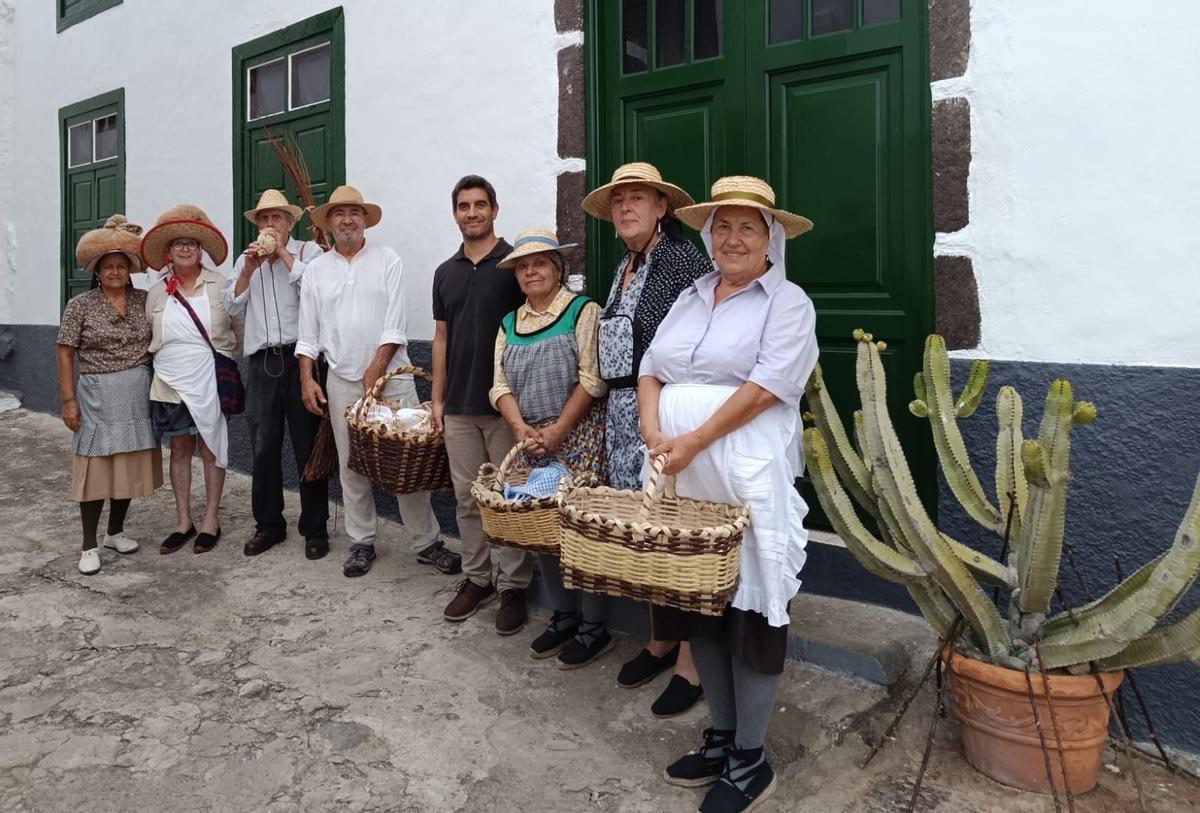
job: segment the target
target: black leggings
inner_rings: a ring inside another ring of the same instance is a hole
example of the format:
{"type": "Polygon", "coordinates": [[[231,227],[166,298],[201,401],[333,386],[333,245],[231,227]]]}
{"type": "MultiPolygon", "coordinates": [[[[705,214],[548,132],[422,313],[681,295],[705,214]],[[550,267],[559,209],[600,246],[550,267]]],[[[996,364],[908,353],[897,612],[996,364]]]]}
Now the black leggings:
{"type": "MultiPolygon", "coordinates": [[[[79,502],[83,531],[83,550],[89,550],[97,547],[97,534],[100,516],[104,505],[104,499],[79,502]]],[[[107,531],[108,535],[114,535],[122,532],[126,516],[131,500],[127,499],[113,499],[109,501],[110,507],[107,531]]]]}

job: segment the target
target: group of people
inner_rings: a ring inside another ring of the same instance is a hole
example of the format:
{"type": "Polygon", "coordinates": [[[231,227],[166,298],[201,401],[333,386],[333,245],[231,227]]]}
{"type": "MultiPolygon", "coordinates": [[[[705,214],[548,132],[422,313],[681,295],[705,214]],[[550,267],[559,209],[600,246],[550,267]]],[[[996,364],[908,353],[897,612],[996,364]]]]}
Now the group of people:
{"type": "MultiPolygon", "coordinates": [[[[584,667],[612,649],[607,597],[564,588],[557,558],[487,544],[471,486],[483,462],[497,463],[521,440],[532,460],[550,460],[619,489],[641,489],[649,460],[664,454],[679,496],[749,506],[738,587],[723,616],[708,616],[652,605],[650,642],[618,672],[619,685],[637,688],[669,669],[675,673],[651,709],[663,718],[681,713],[706,696],[712,721],[699,748],[666,767],[665,780],[684,787],[709,786],[700,811],[746,811],[776,786],[762,749],[786,654],[789,608],[805,558],[805,504],[792,485],[801,471],[799,400],[817,358],[814,305],[785,272],[785,243],[813,227],[809,220],[778,208],[770,185],[748,175],[720,178],[700,204],[648,163],[624,164],[581,204],[590,215],[611,222],[625,249],[604,304],[566,286],[568,245],[546,228],[520,232],[511,244],[494,233],[500,204],[489,181],[466,175],[451,190],[452,213],[463,238],[459,250],[437,268],[433,279],[432,426],[444,437],[457,504],[461,554],[443,544],[427,493],[398,496],[401,517],[421,561],[464,576],[443,614],[447,622],[464,622],[496,598],[495,632],[512,636],[528,623],[526,596],[536,565],[552,599],[552,620],[531,643],[532,658],[555,658],[562,670],[584,667]],[[686,238],[683,226],[699,231],[706,253],[686,238]]],[[[323,416],[333,425],[350,548],[343,574],[364,576],[376,557],[377,516],[371,482],[349,469],[349,429],[344,412],[387,373],[409,364],[402,262],[395,251],[365,238],[383,211],[345,185],[308,213],[334,244],[328,252],[291,234],[304,211],[270,189],[246,215],[260,233],[238,258],[228,279],[202,261],[225,262],[227,242],[202,210],[190,205],[171,208],[145,235],[119,215],[80,240],[76,259],[96,277],[93,289],[69,302],[57,342],[64,422],[74,431],[73,493],[83,519],[82,573],[99,571],[98,529],[105,499],[111,503],[104,546],[129,554],[138,548],[122,527],[131,498],[146,496],[162,483],[160,438],[170,438],[170,479],[177,507],[177,527],[160,544],[162,554],[177,551],[193,538],[196,553],[212,550],[221,536],[219,505],[227,458],[227,395],[217,383],[241,346],[246,358],[245,410],[253,451],[252,506],[256,527],[243,552],[256,556],[285,540],[281,457],[285,423],[300,471],[305,467],[323,416]],[[203,464],[207,507],[197,529],[190,511],[191,458],[198,448],[203,464]],[[147,293],[130,286],[130,274],[144,266],[162,273],[147,293]]],[[[327,483],[302,483],[299,529],[309,559],[329,553],[327,483]]],[[[382,395],[400,406],[418,406],[415,384],[407,374],[390,379],[382,395]]]]}

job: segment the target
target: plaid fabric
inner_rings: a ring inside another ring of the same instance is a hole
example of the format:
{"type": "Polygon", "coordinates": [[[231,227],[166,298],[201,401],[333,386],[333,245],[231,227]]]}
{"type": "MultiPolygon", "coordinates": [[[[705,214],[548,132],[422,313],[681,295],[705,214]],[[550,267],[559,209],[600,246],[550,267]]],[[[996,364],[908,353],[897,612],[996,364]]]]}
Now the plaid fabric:
{"type": "Polygon", "coordinates": [[[226,417],[242,413],[245,408],[245,390],[236,361],[216,350],[203,324],[185,297],[176,290],[172,290],[172,294],[185,308],[201,335],[209,345],[214,355],[214,368],[221,411],[226,417]]]}

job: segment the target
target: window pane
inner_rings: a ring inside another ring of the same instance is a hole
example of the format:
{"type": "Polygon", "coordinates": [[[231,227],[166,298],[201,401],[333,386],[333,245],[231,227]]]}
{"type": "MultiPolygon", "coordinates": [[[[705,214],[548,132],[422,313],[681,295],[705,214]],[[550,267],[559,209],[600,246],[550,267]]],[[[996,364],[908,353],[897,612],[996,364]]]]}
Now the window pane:
{"type": "Polygon", "coordinates": [[[814,36],[850,28],[852,23],[852,0],[813,0],[812,7],[812,32],[814,36]]]}
{"type": "Polygon", "coordinates": [[[720,56],[723,51],[723,0],[694,0],[694,42],[693,47],[694,59],[702,59],[720,56]]]}
{"type": "Polygon", "coordinates": [[[656,66],[662,67],[684,63],[686,59],[685,48],[685,21],[683,0],[656,0],[655,6],[656,14],[656,66]]]}
{"type": "Polygon", "coordinates": [[[68,162],[69,166],[77,166],[92,163],[92,122],[88,121],[69,128],[69,155],[68,162]]]}
{"type": "Polygon", "coordinates": [[[648,66],[647,31],[647,0],[624,0],[622,17],[623,23],[623,72],[632,73],[646,71],[648,66]]]}
{"type": "Polygon", "coordinates": [[[863,19],[864,25],[870,25],[898,21],[901,16],[901,0],[864,0],[863,13],[863,19]]]}
{"type": "Polygon", "coordinates": [[[270,63],[250,69],[249,85],[250,109],[249,118],[254,119],[286,111],[286,62],[281,59],[270,63]]]}
{"type": "Polygon", "coordinates": [[[800,39],[802,35],[802,23],[803,9],[801,0],[770,0],[769,17],[769,42],[773,44],[792,41],[800,39]]]}
{"type": "Polygon", "coordinates": [[[291,107],[296,108],[330,99],[330,72],[331,48],[326,44],[316,48],[292,55],[291,100],[291,107]]]}
{"type": "Polygon", "coordinates": [[[95,134],[95,161],[100,161],[116,157],[118,141],[118,122],[116,113],[106,117],[94,120],[95,134]]]}

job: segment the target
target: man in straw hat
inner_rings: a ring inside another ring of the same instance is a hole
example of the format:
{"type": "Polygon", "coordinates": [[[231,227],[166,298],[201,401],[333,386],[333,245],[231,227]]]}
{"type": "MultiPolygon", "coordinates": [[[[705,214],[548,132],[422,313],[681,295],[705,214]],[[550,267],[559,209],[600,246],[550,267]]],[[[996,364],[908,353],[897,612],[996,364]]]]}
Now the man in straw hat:
{"type": "MultiPolygon", "coordinates": [[[[321,419],[305,409],[301,399],[299,364],[295,356],[299,317],[300,285],[308,263],[324,253],[316,242],[295,240],[291,232],[304,210],[290,203],[281,191],[267,188],[255,207],[243,214],[260,232],[235,262],[233,274],[222,293],[228,314],[245,317],[244,352],[247,359],[247,393],[246,416],[253,452],[252,509],[256,528],[243,550],[246,556],[257,556],[287,537],[287,524],[284,515],[282,453],[285,419],[289,430],[298,471],[302,473],[312,451],[321,419]]],[[[310,559],[320,559],[328,553],[328,481],[306,482],[300,480],[301,511],[297,528],[305,540],[305,556],[310,559]]]]}
{"type": "MultiPolygon", "coordinates": [[[[452,190],[453,216],[463,238],[460,249],[435,270],[432,294],[435,335],[433,345],[433,407],[435,423],[444,433],[456,498],[457,519],[462,545],[462,569],[466,577],[443,613],[446,621],[461,622],[473,615],[480,606],[509,591],[526,591],[532,578],[533,560],[529,554],[509,547],[493,547],[484,541],[479,509],[470,488],[483,462],[498,464],[515,442],[505,419],[491,405],[488,395],[493,379],[493,348],[502,318],[522,305],[524,297],[512,270],[497,267],[513,247],[495,234],[494,223],[500,211],[493,186],[481,176],[467,175],[452,190]]],[[[524,621],[514,602],[504,604],[514,611],[497,613],[497,631],[515,632],[524,621]]]]}
{"type": "MultiPolygon", "coordinates": [[[[386,373],[409,364],[400,257],[393,249],[365,240],[364,231],[380,222],[383,213],[378,205],[366,202],[357,188],[340,185],[326,203],[310,212],[313,222],[336,241],[334,249],[309,262],[301,290],[298,339],[295,352],[300,364],[301,396],[305,407],[315,415],[330,414],[339,461],[339,473],[346,515],[345,524],[353,545],[342,572],[351,577],[367,574],[376,555],[377,514],[370,480],[349,469],[349,429],[343,413],[386,373]],[[325,390],[315,376],[317,357],[323,353],[330,369],[325,390]]],[[[440,530],[427,493],[396,495],[403,521],[415,548],[424,549],[436,539],[440,530]]],[[[391,380],[382,394],[404,407],[417,407],[418,400],[411,376],[391,380]]]]}

